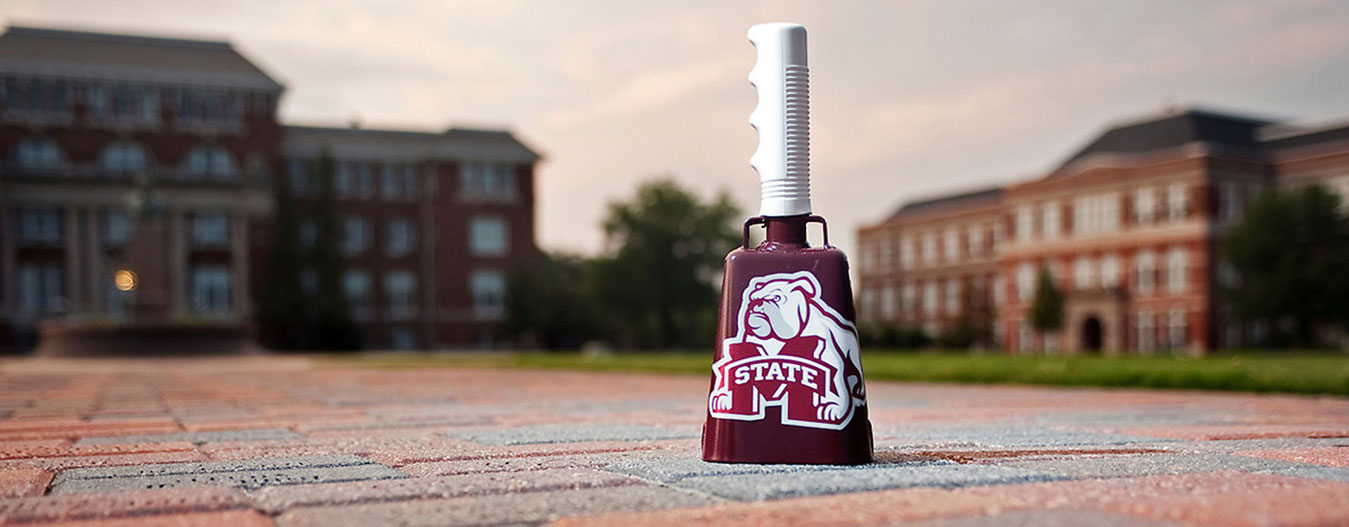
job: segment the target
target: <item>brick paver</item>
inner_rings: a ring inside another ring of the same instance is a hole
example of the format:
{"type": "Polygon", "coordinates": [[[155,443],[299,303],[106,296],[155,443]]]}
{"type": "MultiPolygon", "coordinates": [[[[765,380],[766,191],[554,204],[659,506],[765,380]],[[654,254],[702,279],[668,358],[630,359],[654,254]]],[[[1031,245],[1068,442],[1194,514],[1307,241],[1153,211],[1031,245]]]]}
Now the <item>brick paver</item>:
{"type": "Polygon", "coordinates": [[[251,357],[233,360],[87,361],[13,360],[0,364],[0,524],[11,525],[697,525],[863,525],[982,526],[1349,525],[1349,402],[1341,398],[1187,392],[869,383],[869,406],[875,430],[877,463],[859,467],[708,464],[698,458],[706,377],[546,371],[338,369],[291,357],[251,357]]]}

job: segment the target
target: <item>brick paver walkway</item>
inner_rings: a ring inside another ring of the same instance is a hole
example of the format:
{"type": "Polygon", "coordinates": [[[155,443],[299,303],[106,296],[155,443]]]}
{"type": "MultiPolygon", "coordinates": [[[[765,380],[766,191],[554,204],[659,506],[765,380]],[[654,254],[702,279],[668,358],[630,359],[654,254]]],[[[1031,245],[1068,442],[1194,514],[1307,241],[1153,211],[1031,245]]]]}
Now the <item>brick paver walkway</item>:
{"type": "Polygon", "coordinates": [[[885,525],[962,526],[1349,525],[1349,401],[1334,398],[1142,391],[869,383],[869,402],[880,462],[864,467],[717,465],[700,462],[697,445],[708,379],[694,376],[482,370],[347,370],[317,367],[301,359],[260,357],[225,361],[90,362],[9,361],[0,366],[0,523],[100,525],[690,525],[885,525]]]}

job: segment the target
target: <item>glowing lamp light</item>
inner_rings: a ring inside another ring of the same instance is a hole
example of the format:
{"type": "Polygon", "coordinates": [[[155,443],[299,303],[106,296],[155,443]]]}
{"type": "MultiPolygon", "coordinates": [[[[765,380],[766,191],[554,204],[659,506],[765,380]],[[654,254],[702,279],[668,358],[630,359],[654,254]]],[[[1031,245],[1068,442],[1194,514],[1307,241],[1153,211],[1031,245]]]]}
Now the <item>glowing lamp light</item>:
{"type": "Polygon", "coordinates": [[[126,269],[121,269],[116,272],[114,278],[114,284],[117,290],[125,292],[133,291],[136,287],[138,282],[138,277],[133,271],[126,269]]]}

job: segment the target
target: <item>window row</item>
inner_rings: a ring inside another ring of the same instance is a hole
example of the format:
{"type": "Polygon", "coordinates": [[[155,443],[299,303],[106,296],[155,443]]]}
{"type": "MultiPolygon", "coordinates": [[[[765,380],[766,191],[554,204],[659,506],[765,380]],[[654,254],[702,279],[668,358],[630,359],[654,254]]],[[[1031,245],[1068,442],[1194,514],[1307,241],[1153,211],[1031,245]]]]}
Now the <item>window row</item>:
{"type": "MultiPolygon", "coordinates": [[[[1187,251],[1181,246],[1170,247],[1162,256],[1151,250],[1141,250],[1134,254],[1132,261],[1132,291],[1138,294],[1156,293],[1160,286],[1168,293],[1184,293],[1188,287],[1189,260],[1187,251]]],[[[1100,256],[1083,256],[1075,258],[1071,265],[1072,274],[1071,287],[1078,290],[1121,287],[1122,273],[1121,259],[1116,253],[1107,253],[1100,256]]],[[[1040,267],[1030,262],[1021,262],[1016,269],[1015,283],[1017,299],[1027,303],[1033,299],[1038,281],[1040,267]]],[[[1063,269],[1059,261],[1055,260],[1044,265],[1057,284],[1063,284],[1063,269]]]]}
{"type": "Polygon", "coordinates": [[[986,281],[984,277],[970,277],[968,281],[957,278],[939,279],[920,282],[909,282],[875,288],[863,292],[862,306],[864,318],[872,319],[893,320],[918,316],[959,315],[963,309],[973,304],[981,304],[993,310],[1002,303],[1002,279],[995,276],[986,281]]]}
{"type": "MultiPolygon", "coordinates": [[[[11,152],[10,158],[13,166],[27,173],[59,172],[71,169],[69,160],[61,146],[51,139],[41,138],[31,138],[20,141],[11,152]]],[[[232,179],[239,176],[239,170],[234,156],[224,147],[217,145],[205,145],[191,149],[179,165],[178,173],[184,177],[194,179],[232,179]]],[[[106,146],[99,154],[96,167],[105,175],[118,176],[145,174],[155,170],[155,163],[149,152],[141,144],[131,141],[116,141],[106,146]]],[[[265,163],[258,159],[249,170],[255,172],[265,171],[265,163]]]]}
{"type": "MultiPolygon", "coordinates": [[[[1013,215],[1013,231],[1016,239],[1024,241],[1033,239],[1056,240],[1068,234],[1082,236],[1113,233],[1119,230],[1123,219],[1121,194],[1117,192],[1104,192],[1077,196],[1068,205],[1055,201],[1047,201],[1039,204],[1018,206],[1013,215]],[[1063,212],[1066,205],[1072,212],[1070,230],[1063,212]]],[[[1176,183],[1163,187],[1148,186],[1134,190],[1130,195],[1129,219],[1133,225],[1148,225],[1163,221],[1178,221],[1187,217],[1191,208],[1189,201],[1189,187],[1183,183],[1176,183]]]]}
{"type": "MultiPolygon", "coordinates": [[[[17,209],[17,226],[16,239],[21,245],[38,246],[57,246],[65,241],[66,210],[56,207],[29,207],[17,209]]],[[[195,248],[228,247],[230,240],[230,217],[227,213],[206,211],[193,213],[188,216],[188,232],[190,245],[195,248]]],[[[129,242],[132,228],[130,215],[124,210],[106,210],[98,212],[99,240],[104,248],[121,248],[129,242]]]]}
{"type": "MultiPolygon", "coordinates": [[[[383,273],[382,291],[384,298],[384,316],[390,320],[408,320],[416,317],[418,312],[417,295],[417,277],[411,271],[396,270],[383,273]]],[[[372,284],[370,273],[364,270],[355,269],[346,271],[342,277],[342,287],[354,319],[363,321],[371,320],[374,316],[372,284]]],[[[309,294],[314,294],[318,288],[317,279],[312,270],[306,270],[302,276],[302,289],[309,294]]]]}
{"type": "Polygon", "coordinates": [[[463,200],[470,201],[513,201],[517,198],[518,190],[517,177],[515,166],[507,164],[479,162],[465,162],[460,165],[460,193],[463,200]]]}
{"type": "Polygon", "coordinates": [[[166,109],[176,114],[178,124],[186,126],[241,126],[247,113],[273,114],[275,110],[275,97],[265,92],[142,85],[49,79],[8,77],[3,80],[3,88],[0,92],[7,118],[70,119],[74,104],[83,104],[91,120],[126,125],[157,126],[166,109]]]}
{"type": "MultiPolygon", "coordinates": [[[[345,199],[371,199],[377,196],[388,201],[413,200],[420,196],[420,180],[416,164],[391,162],[342,160],[335,163],[333,177],[333,191],[337,197],[345,199]]],[[[318,186],[312,160],[294,158],[287,160],[287,176],[292,192],[304,198],[318,194],[318,186]]]]}
{"type": "Polygon", "coordinates": [[[919,261],[925,265],[933,265],[939,262],[951,263],[960,262],[967,258],[981,258],[995,255],[1002,241],[1001,229],[998,224],[981,223],[967,226],[953,226],[939,230],[931,230],[917,235],[904,235],[893,241],[884,239],[862,244],[861,264],[864,269],[890,269],[897,255],[901,268],[914,268],[919,261]]]}
{"type": "MultiPolygon", "coordinates": [[[[27,262],[18,265],[18,307],[21,315],[34,318],[60,314],[65,310],[65,270],[63,264],[56,262],[27,262]]],[[[189,267],[186,279],[187,307],[193,313],[200,316],[226,316],[233,312],[233,280],[229,267],[220,265],[198,265],[189,267]]],[[[103,292],[103,310],[106,315],[123,316],[129,307],[130,293],[116,289],[112,278],[117,269],[109,269],[103,292]]]]}
{"type": "Polygon", "coordinates": [[[1134,348],[1139,351],[1170,350],[1183,350],[1188,348],[1189,344],[1188,334],[1187,313],[1183,308],[1173,308],[1166,311],[1157,312],[1152,310],[1142,309],[1138,311],[1132,319],[1134,348]]]}
{"type": "MultiPolygon", "coordinates": [[[[494,216],[476,216],[470,219],[468,231],[468,250],[472,256],[495,257],[506,256],[509,252],[509,227],[506,218],[494,216]]],[[[340,245],[342,253],[348,257],[360,255],[373,247],[373,238],[370,220],[357,216],[349,216],[343,219],[340,245]]],[[[406,219],[394,218],[385,223],[384,240],[384,251],[387,256],[396,257],[408,254],[417,246],[416,224],[406,219]]],[[[318,226],[311,221],[301,225],[300,242],[306,247],[312,246],[318,239],[318,226]]]]}

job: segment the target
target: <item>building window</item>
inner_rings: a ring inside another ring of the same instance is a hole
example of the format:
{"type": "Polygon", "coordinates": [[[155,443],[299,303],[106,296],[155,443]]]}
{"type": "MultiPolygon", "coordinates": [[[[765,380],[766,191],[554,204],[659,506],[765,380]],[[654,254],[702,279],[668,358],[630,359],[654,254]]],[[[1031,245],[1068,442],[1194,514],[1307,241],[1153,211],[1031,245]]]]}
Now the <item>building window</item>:
{"type": "Polygon", "coordinates": [[[1101,266],[1100,279],[1102,287],[1118,287],[1120,280],[1120,274],[1121,270],[1118,256],[1112,252],[1102,257],[1101,266]]]}
{"type": "Polygon", "coordinates": [[[139,116],[141,124],[152,125],[156,125],[160,122],[162,109],[160,99],[160,95],[158,91],[154,89],[144,89],[140,91],[140,111],[139,116]]]}
{"type": "Polygon", "coordinates": [[[478,256],[504,256],[508,253],[507,233],[508,229],[505,219],[498,217],[474,217],[470,223],[469,241],[471,254],[478,256]]]}
{"type": "Polygon", "coordinates": [[[461,180],[461,193],[465,199],[474,200],[488,200],[511,201],[515,199],[517,191],[516,176],[511,165],[496,163],[467,162],[462,164],[460,172],[461,180]]]}
{"type": "Polygon", "coordinates": [[[96,120],[100,120],[107,119],[111,113],[110,94],[107,87],[99,85],[95,85],[87,88],[85,92],[85,102],[91,117],[96,120]]]}
{"type": "Polygon", "coordinates": [[[412,223],[406,219],[396,218],[388,222],[386,230],[386,236],[385,251],[387,255],[395,257],[404,255],[410,252],[414,246],[415,240],[415,230],[412,223]]]}
{"type": "Polygon", "coordinates": [[[118,268],[114,266],[105,268],[102,288],[103,292],[103,314],[115,317],[124,317],[128,311],[133,297],[133,291],[124,291],[118,288],[115,279],[118,268]]]}
{"type": "Polygon", "coordinates": [[[928,282],[924,285],[923,298],[923,308],[925,313],[929,315],[934,315],[938,313],[940,308],[938,297],[938,283],[934,280],[928,282]]]}
{"type": "Polygon", "coordinates": [[[390,271],[384,275],[384,290],[387,302],[386,311],[390,319],[399,320],[411,318],[416,314],[416,277],[409,271],[390,271]]]}
{"type": "Polygon", "coordinates": [[[1042,228],[1044,237],[1051,240],[1056,239],[1060,236],[1062,225],[1061,214],[1059,205],[1055,202],[1049,202],[1043,205],[1042,212],[1042,228]]]}
{"type": "MultiPolygon", "coordinates": [[[[915,258],[914,258],[916,247],[914,240],[909,236],[905,236],[901,238],[900,256],[901,266],[906,269],[913,267],[915,258]]],[[[888,267],[888,262],[882,264],[888,267]]]]}
{"type": "Polygon", "coordinates": [[[905,283],[901,289],[901,311],[903,316],[907,318],[915,315],[917,310],[916,308],[917,294],[916,287],[911,283],[905,283]]]}
{"type": "Polygon", "coordinates": [[[130,233],[130,221],[128,216],[125,212],[119,211],[104,211],[101,216],[101,234],[102,242],[105,247],[122,247],[129,241],[130,233]]]}
{"type": "Polygon", "coordinates": [[[1187,256],[1184,247],[1172,247],[1167,254],[1167,288],[1168,292],[1175,293],[1183,292],[1186,288],[1187,256]]]}
{"type": "Polygon", "coordinates": [[[1073,231],[1076,236],[1083,236],[1113,232],[1118,229],[1119,219],[1119,199],[1116,193],[1091,194],[1074,198],[1073,211],[1074,218],[1073,231]]]}
{"type": "Polygon", "coordinates": [[[1022,262],[1017,269],[1016,283],[1017,289],[1017,296],[1020,301],[1025,302],[1030,301],[1033,296],[1036,279],[1035,269],[1031,262],[1022,262]]]}
{"type": "Polygon", "coordinates": [[[357,270],[347,270],[343,276],[343,290],[354,318],[363,321],[368,320],[372,317],[371,288],[369,275],[365,271],[357,270]]]}
{"type": "Polygon", "coordinates": [[[222,266],[197,266],[190,269],[190,291],[192,310],[200,314],[208,314],[221,315],[230,313],[230,277],[229,270],[222,266]]]}
{"type": "Polygon", "coordinates": [[[1218,184],[1218,214],[1220,222],[1225,223],[1230,223],[1236,221],[1240,216],[1241,211],[1239,201],[1240,188],[1237,183],[1229,181],[1223,181],[1218,184]]]}
{"type": "Polygon", "coordinates": [[[301,159],[294,158],[287,160],[287,175],[292,193],[297,196],[310,196],[313,192],[313,183],[309,173],[307,162],[301,159]]]}
{"type": "Polygon", "coordinates": [[[1074,279],[1075,287],[1080,290],[1084,290],[1092,288],[1096,286],[1095,261],[1090,257],[1086,256],[1082,256],[1077,258],[1074,264],[1074,279]]]}
{"type": "Polygon", "coordinates": [[[62,266],[58,263],[26,263],[19,266],[18,281],[20,312],[27,316],[34,317],[61,312],[62,304],[62,291],[63,273],[62,266]]]}
{"type": "Polygon", "coordinates": [[[470,275],[470,286],[475,314],[480,317],[489,318],[498,318],[503,314],[505,305],[506,281],[503,273],[495,270],[477,270],[470,275]]]}
{"type": "Polygon", "coordinates": [[[57,208],[34,208],[20,209],[18,221],[19,232],[17,238],[21,243],[37,245],[59,245],[63,239],[63,226],[61,210],[57,208]]]}
{"type": "Polygon", "coordinates": [[[226,213],[200,213],[192,216],[192,245],[199,248],[206,247],[224,247],[229,244],[230,234],[229,224],[230,218],[226,213]]]}
{"type": "Polygon", "coordinates": [[[347,198],[356,196],[357,191],[357,187],[354,163],[348,162],[336,162],[334,172],[334,188],[335,194],[339,197],[347,198]]]}
{"type": "Polygon", "coordinates": [[[968,228],[966,240],[968,249],[967,249],[969,256],[981,256],[983,252],[985,242],[983,225],[973,225],[968,228]]]}
{"type": "Polygon", "coordinates": [[[1027,320],[1021,320],[1018,325],[1018,350],[1021,352],[1025,352],[1033,350],[1034,345],[1033,338],[1033,334],[1027,320]]]}
{"type": "Polygon", "coordinates": [[[410,350],[418,348],[415,332],[406,327],[395,327],[390,330],[390,348],[396,350],[410,350]]]}
{"type": "Polygon", "coordinates": [[[1024,205],[1017,208],[1015,219],[1015,238],[1021,241],[1025,241],[1031,238],[1033,231],[1033,211],[1031,206],[1024,205]]]}
{"type": "Polygon", "coordinates": [[[898,312],[898,299],[894,293],[894,286],[886,286],[881,288],[881,317],[892,322],[898,312]]]}
{"type": "Polygon", "coordinates": [[[313,220],[305,220],[300,224],[298,233],[299,237],[299,242],[302,247],[307,248],[314,246],[317,241],[318,235],[318,224],[313,220]]]}
{"type": "Polygon", "coordinates": [[[1184,219],[1187,212],[1187,187],[1182,183],[1178,183],[1168,186],[1168,204],[1167,208],[1168,212],[1168,219],[1173,221],[1184,219]]]}
{"type": "Polygon", "coordinates": [[[65,156],[61,148],[55,141],[48,139],[26,139],[18,143],[15,152],[15,157],[18,167],[24,171],[41,172],[59,171],[66,166],[65,156]]]}
{"type": "Polygon", "coordinates": [[[374,171],[371,163],[367,162],[360,162],[356,164],[358,191],[359,197],[363,199],[371,199],[375,194],[375,190],[374,171]]]}
{"type": "Polygon", "coordinates": [[[316,271],[312,268],[304,268],[300,274],[300,288],[302,293],[307,296],[312,296],[318,293],[318,277],[316,271]]]}
{"type": "Polygon", "coordinates": [[[1155,257],[1151,251],[1144,250],[1139,252],[1135,257],[1135,291],[1142,293],[1148,293],[1153,291],[1155,287],[1156,269],[1155,257]]]}
{"type": "Polygon", "coordinates": [[[1178,308],[1170,310],[1168,318],[1168,347],[1173,350],[1182,350],[1187,348],[1186,337],[1187,330],[1186,323],[1186,314],[1184,310],[1178,308]]]}
{"type": "Polygon", "coordinates": [[[992,292],[991,297],[992,307],[997,308],[1001,306],[1005,299],[1005,281],[1002,274],[997,274],[992,277],[991,284],[992,292]]]}
{"type": "Polygon", "coordinates": [[[958,261],[960,257],[959,252],[959,231],[954,227],[948,227],[943,234],[944,256],[945,261],[950,262],[954,262],[958,261]]]}
{"type": "Polygon", "coordinates": [[[923,234],[922,241],[922,247],[921,251],[924,264],[931,265],[936,262],[938,254],[936,238],[936,233],[930,231],[923,234]]]}
{"type": "Polygon", "coordinates": [[[1155,349],[1155,341],[1154,318],[1153,313],[1149,310],[1139,310],[1137,317],[1136,326],[1137,338],[1136,336],[1137,346],[1139,351],[1151,351],[1155,349]]]}
{"type": "Polygon", "coordinates": [[[958,279],[953,278],[946,281],[945,288],[945,310],[947,314],[953,316],[959,313],[960,307],[960,284],[958,279]]]}
{"type": "Polygon", "coordinates": [[[4,81],[4,97],[6,117],[49,119],[67,119],[70,113],[69,96],[71,85],[68,81],[10,77],[4,81]]]}
{"type": "Polygon", "coordinates": [[[418,180],[416,176],[416,167],[410,164],[386,163],[381,166],[381,195],[385,200],[415,199],[418,194],[418,180]]]}
{"type": "Polygon", "coordinates": [[[370,240],[369,224],[362,218],[353,216],[345,218],[343,224],[342,252],[347,256],[353,256],[361,253],[369,248],[370,240]]]}
{"type": "Polygon", "coordinates": [[[185,175],[192,178],[227,179],[237,177],[237,171],[235,162],[231,154],[221,146],[212,145],[197,147],[190,151],[184,162],[183,169],[185,175]]]}
{"type": "Polygon", "coordinates": [[[1140,225],[1152,223],[1156,214],[1155,191],[1151,188],[1142,188],[1135,191],[1134,208],[1134,215],[1135,223],[1140,225]]]}
{"type": "Polygon", "coordinates": [[[100,165],[103,171],[112,175],[123,175],[144,173],[148,169],[149,163],[149,158],[144,148],[136,143],[123,141],[113,143],[106,147],[100,156],[100,165]]]}

